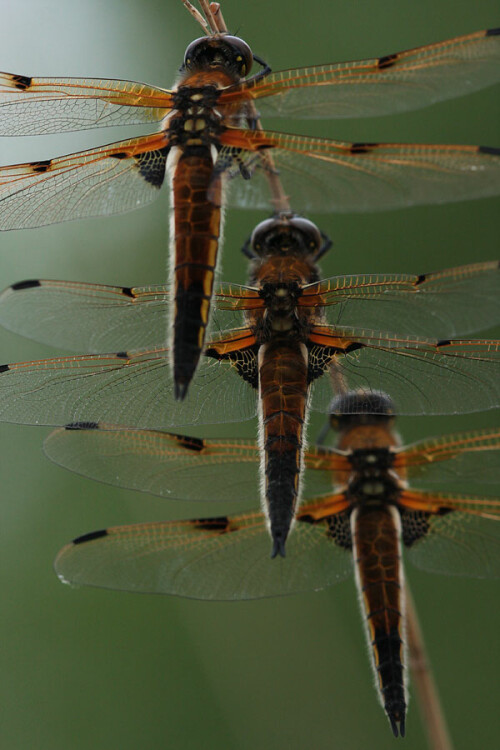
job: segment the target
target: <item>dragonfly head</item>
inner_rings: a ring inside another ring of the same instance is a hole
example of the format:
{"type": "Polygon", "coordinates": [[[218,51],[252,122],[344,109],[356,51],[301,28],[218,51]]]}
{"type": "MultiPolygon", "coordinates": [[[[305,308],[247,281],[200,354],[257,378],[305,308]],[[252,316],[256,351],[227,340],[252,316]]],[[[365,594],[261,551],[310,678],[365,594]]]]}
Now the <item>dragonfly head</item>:
{"type": "Polygon", "coordinates": [[[240,77],[247,76],[253,64],[253,55],[249,46],[240,38],[230,35],[205,36],[197,39],[190,43],[186,50],[182,70],[190,72],[215,68],[221,68],[240,77]]]}
{"type": "Polygon", "coordinates": [[[392,420],[395,415],[395,407],[391,398],[386,394],[380,391],[366,391],[361,390],[349,391],[334,398],[331,402],[328,409],[330,425],[334,430],[341,430],[361,424],[378,424],[392,420]]]}
{"type": "Polygon", "coordinates": [[[320,231],[314,223],[304,218],[291,214],[282,214],[263,221],[253,230],[250,241],[251,250],[255,256],[260,257],[279,254],[287,255],[291,254],[309,256],[315,256],[321,248],[323,241],[320,231]]]}

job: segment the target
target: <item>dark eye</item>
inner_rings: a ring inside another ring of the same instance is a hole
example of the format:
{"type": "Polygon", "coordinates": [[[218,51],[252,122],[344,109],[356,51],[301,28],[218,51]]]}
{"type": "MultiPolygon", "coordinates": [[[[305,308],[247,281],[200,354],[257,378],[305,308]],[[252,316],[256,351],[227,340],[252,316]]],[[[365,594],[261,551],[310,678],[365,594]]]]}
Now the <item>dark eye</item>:
{"type": "Polygon", "coordinates": [[[207,37],[200,37],[195,40],[189,44],[185,52],[184,59],[184,67],[188,70],[190,70],[194,60],[197,58],[199,52],[207,43],[207,37]]]}
{"type": "Polygon", "coordinates": [[[263,221],[256,226],[252,233],[250,241],[253,250],[259,253],[266,245],[269,234],[282,224],[277,218],[270,218],[263,221]]]}
{"type": "Polygon", "coordinates": [[[321,233],[314,223],[302,217],[293,217],[289,220],[290,226],[301,232],[304,237],[304,241],[307,247],[318,250],[321,247],[322,243],[321,233]]]}
{"type": "Polygon", "coordinates": [[[253,62],[253,55],[249,46],[240,38],[233,36],[227,35],[223,37],[224,43],[228,45],[233,50],[234,60],[240,76],[247,76],[251,69],[253,62]]]}

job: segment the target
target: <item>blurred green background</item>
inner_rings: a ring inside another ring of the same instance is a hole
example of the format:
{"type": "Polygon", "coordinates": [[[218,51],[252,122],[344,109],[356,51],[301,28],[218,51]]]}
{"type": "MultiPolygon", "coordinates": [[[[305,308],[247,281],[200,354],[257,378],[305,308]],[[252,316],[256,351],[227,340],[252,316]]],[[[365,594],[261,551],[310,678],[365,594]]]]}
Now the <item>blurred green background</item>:
{"type": "MultiPolygon", "coordinates": [[[[40,749],[227,748],[232,750],[326,748],[385,750],[395,742],[375,694],[352,580],[322,593],[259,602],[218,604],[63,587],[51,569],[57,549],[76,535],[112,524],[216,514],[232,508],[173,503],[109,488],[66,473],[43,459],[40,442],[48,430],[0,424],[2,475],[0,567],[0,744],[8,750],[40,749]]],[[[186,45],[201,32],[178,0],[43,0],[2,3],[1,69],[29,75],[126,78],[169,87],[181,62],[186,45]]],[[[498,24],[498,0],[386,0],[382,3],[369,0],[242,2],[226,0],[223,9],[230,30],[241,35],[275,69],[383,55],[498,24]]],[[[456,749],[494,748],[500,732],[498,705],[498,586],[494,582],[451,579],[408,571],[456,749]]],[[[498,256],[498,202],[482,201],[369,215],[312,216],[336,243],[323,262],[324,276],[360,272],[419,272],[498,256]]],[[[41,277],[129,285],[160,283],[166,278],[168,235],[168,192],[152,206],[127,215],[1,235],[1,287],[22,279],[41,277]]],[[[272,128],[357,141],[406,141],[499,144],[499,93],[489,90],[397,117],[331,122],[266,122],[272,128]]],[[[141,131],[109,130],[50,137],[0,140],[0,164],[47,158],[116,140],[141,131]]],[[[264,214],[234,210],[228,214],[222,278],[244,282],[246,267],[238,248],[264,214]]],[[[494,412],[462,417],[400,419],[400,428],[406,441],[442,432],[495,425],[494,412]]],[[[1,331],[1,362],[52,356],[52,350],[1,331]]],[[[410,702],[405,748],[414,750],[426,747],[416,703],[410,702]]],[[[255,436],[255,423],[213,428],[212,435],[255,436]]],[[[311,420],[311,440],[322,419],[311,420]]]]}

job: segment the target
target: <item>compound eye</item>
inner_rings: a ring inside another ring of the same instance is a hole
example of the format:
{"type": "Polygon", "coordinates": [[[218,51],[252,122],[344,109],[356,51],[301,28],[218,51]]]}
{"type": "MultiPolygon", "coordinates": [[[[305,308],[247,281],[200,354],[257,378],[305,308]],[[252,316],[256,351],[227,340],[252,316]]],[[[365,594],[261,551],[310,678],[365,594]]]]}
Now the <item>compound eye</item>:
{"type": "Polygon", "coordinates": [[[293,217],[289,220],[290,226],[300,231],[304,237],[305,244],[312,250],[319,250],[322,244],[322,239],[320,231],[314,223],[302,217],[293,217]]]}
{"type": "Polygon", "coordinates": [[[184,57],[184,67],[188,70],[190,70],[201,48],[207,45],[208,37],[200,37],[190,43],[186,49],[184,57]]]}
{"type": "Polygon", "coordinates": [[[247,76],[252,67],[253,61],[253,55],[251,50],[247,43],[239,37],[229,35],[223,36],[223,41],[232,49],[234,57],[233,58],[238,70],[238,74],[242,77],[247,76]]]}
{"type": "Polygon", "coordinates": [[[250,241],[251,247],[255,252],[260,253],[266,245],[269,234],[282,224],[280,221],[274,218],[270,218],[263,221],[256,226],[252,233],[250,241]]]}

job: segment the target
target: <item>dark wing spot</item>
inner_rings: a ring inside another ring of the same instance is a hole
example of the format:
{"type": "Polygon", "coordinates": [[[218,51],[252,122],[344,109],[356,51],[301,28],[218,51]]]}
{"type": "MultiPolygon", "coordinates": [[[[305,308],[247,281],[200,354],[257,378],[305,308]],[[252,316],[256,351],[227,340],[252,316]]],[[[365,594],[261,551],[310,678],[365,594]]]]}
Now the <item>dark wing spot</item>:
{"type": "Polygon", "coordinates": [[[500,35],[500,27],[496,27],[498,28],[494,28],[486,30],[486,32],[485,36],[491,36],[500,35]]]}
{"type": "Polygon", "coordinates": [[[12,81],[17,89],[22,90],[26,90],[31,86],[32,82],[32,78],[27,76],[19,75],[12,75],[12,81]]]}
{"type": "Polygon", "coordinates": [[[39,161],[31,163],[31,168],[34,173],[42,173],[47,172],[51,165],[51,159],[47,160],[39,161]]]}
{"type": "Polygon", "coordinates": [[[6,372],[10,370],[10,366],[7,364],[3,365],[0,365],[0,373],[2,373],[6,372]]]}
{"type": "Polygon", "coordinates": [[[141,176],[149,183],[155,187],[159,188],[162,186],[165,176],[166,162],[169,151],[169,146],[166,146],[159,150],[145,152],[134,157],[136,160],[141,176]]]}
{"type": "Polygon", "coordinates": [[[132,288],[124,287],[122,287],[122,293],[126,296],[131,297],[129,298],[134,298],[137,296],[133,293],[132,288]]]}
{"type": "Polygon", "coordinates": [[[379,145],[376,143],[364,143],[358,142],[360,143],[355,143],[351,144],[350,151],[351,154],[359,154],[368,153],[377,147],[379,145]]]}
{"type": "Polygon", "coordinates": [[[401,521],[402,527],[402,539],[403,543],[406,547],[410,547],[429,532],[429,514],[421,511],[411,511],[400,508],[401,521]]]}
{"type": "Polygon", "coordinates": [[[99,422],[93,422],[89,421],[87,422],[84,421],[80,422],[75,422],[65,425],[65,430],[92,430],[99,429],[99,422]]]}
{"type": "Polygon", "coordinates": [[[392,67],[398,59],[398,54],[392,54],[378,58],[378,68],[384,69],[392,67]]]}
{"type": "Polygon", "coordinates": [[[187,449],[196,452],[200,452],[204,450],[205,444],[204,440],[198,438],[185,436],[181,435],[175,435],[177,442],[183,447],[187,449]]]}
{"type": "Polygon", "coordinates": [[[484,146],[479,146],[478,148],[478,152],[482,154],[486,154],[495,156],[499,156],[500,154],[500,148],[484,146]]]}
{"type": "Polygon", "coordinates": [[[121,352],[117,352],[116,355],[117,358],[128,359],[128,353],[125,351],[119,351],[121,352]]]}
{"type": "Polygon", "coordinates": [[[40,281],[36,280],[27,280],[18,282],[10,286],[13,291],[15,291],[37,287],[41,286],[40,281]]]}
{"type": "Polygon", "coordinates": [[[198,529],[210,531],[214,531],[220,533],[224,533],[229,530],[230,522],[229,518],[226,516],[222,516],[220,517],[216,517],[204,519],[194,519],[190,522],[198,529]]]}
{"type": "Polygon", "coordinates": [[[427,274],[422,274],[418,276],[415,285],[418,285],[424,282],[427,276],[427,274]]]}
{"type": "Polygon", "coordinates": [[[130,156],[128,153],[124,152],[116,152],[118,153],[114,153],[110,154],[110,157],[118,159],[123,159],[130,158],[130,156]]]}
{"type": "Polygon", "coordinates": [[[97,539],[108,535],[107,530],[103,530],[95,531],[83,535],[73,540],[73,544],[77,545],[83,543],[97,539]]]}
{"type": "Polygon", "coordinates": [[[451,341],[449,340],[441,340],[437,342],[436,346],[439,347],[443,347],[451,345],[451,341]]]}

